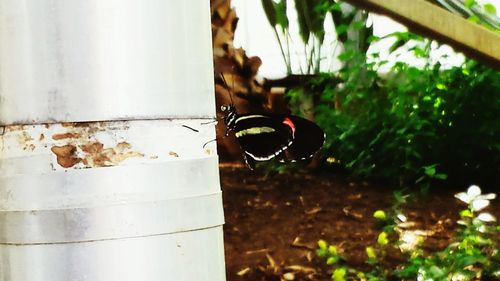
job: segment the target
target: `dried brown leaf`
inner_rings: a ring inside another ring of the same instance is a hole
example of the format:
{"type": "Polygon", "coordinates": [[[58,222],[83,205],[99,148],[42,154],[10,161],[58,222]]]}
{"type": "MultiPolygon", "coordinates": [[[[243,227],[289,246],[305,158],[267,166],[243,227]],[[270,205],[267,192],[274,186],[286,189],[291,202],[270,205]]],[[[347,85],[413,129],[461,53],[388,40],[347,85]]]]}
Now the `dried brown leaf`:
{"type": "Polygon", "coordinates": [[[243,276],[249,273],[251,269],[248,267],[245,268],[237,272],[238,277],[239,276],[243,276]]]}

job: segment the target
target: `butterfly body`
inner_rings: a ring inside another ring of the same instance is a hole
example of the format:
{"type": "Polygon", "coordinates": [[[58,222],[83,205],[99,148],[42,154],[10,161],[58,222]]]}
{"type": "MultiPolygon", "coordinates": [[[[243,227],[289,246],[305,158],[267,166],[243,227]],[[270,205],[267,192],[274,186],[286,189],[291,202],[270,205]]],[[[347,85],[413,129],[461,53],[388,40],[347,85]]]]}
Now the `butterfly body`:
{"type": "Polygon", "coordinates": [[[289,115],[255,114],[238,114],[234,106],[231,105],[220,108],[227,113],[224,119],[226,126],[226,135],[233,131],[239,143],[248,167],[253,169],[256,161],[267,161],[276,158],[284,162],[293,162],[299,160],[304,160],[313,156],[316,151],[320,149],[324,142],[325,138],[323,130],[313,122],[297,116],[289,115]]]}

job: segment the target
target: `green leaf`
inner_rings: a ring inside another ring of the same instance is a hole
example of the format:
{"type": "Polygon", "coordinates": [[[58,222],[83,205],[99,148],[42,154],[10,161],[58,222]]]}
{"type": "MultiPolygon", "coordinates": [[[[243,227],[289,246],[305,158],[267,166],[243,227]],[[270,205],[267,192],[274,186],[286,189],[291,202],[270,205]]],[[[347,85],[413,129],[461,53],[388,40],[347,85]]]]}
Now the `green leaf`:
{"type": "Polygon", "coordinates": [[[378,235],[377,242],[378,244],[382,246],[384,246],[388,244],[389,242],[388,238],[388,234],[386,232],[382,232],[378,235]]]}
{"type": "Polygon", "coordinates": [[[376,42],[380,40],[380,37],[374,35],[370,35],[372,36],[369,36],[367,40],[369,44],[370,43],[376,42]]]}
{"type": "Polygon", "coordinates": [[[339,54],[337,58],[341,61],[347,61],[351,59],[352,59],[354,54],[352,50],[348,50],[344,52],[340,54],[339,54]]]}
{"type": "Polygon", "coordinates": [[[356,21],[352,23],[352,27],[356,30],[360,30],[364,28],[366,26],[366,22],[364,21],[356,21]]]}
{"type": "Polygon", "coordinates": [[[377,258],[375,250],[373,247],[366,247],[366,249],[365,249],[368,259],[372,260],[376,260],[377,258]]]}
{"type": "Polygon", "coordinates": [[[378,210],[374,212],[373,217],[380,220],[385,220],[387,217],[386,213],[382,210],[378,210]]]}
{"type": "Polygon", "coordinates": [[[346,280],[345,277],[347,273],[347,272],[346,268],[336,268],[332,275],[332,279],[335,281],[344,281],[346,280]]]}
{"type": "Polygon", "coordinates": [[[413,51],[416,57],[419,58],[426,58],[428,54],[428,52],[424,49],[418,47],[415,47],[414,49],[413,47],[413,51]]]}
{"type": "Polygon", "coordinates": [[[320,257],[326,257],[328,253],[327,252],[325,249],[317,249],[316,251],[316,255],[320,257]]]}
{"type": "Polygon", "coordinates": [[[465,267],[476,264],[483,264],[488,263],[488,259],[485,256],[479,255],[475,256],[466,256],[461,258],[459,263],[465,267]]]}
{"type": "Polygon", "coordinates": [[[261,0],[262,5],[267,18],[271,26],[275,27],[277,24],[276,16],[276,12],[274,7],[274,3],[273,0],[261,0]]]}
{"type": "Polygon", "coordinates": [[[320,4],[320,0],[295,0],[295,6],[297,13],[297,19],[299,27],[299,33],[304,43],[308,43],[311,34],[313,34],[322,42],[325,34],[324,27],[324,20],[327,13],[319,9],[315,9],[316,5],[320,4]]]}
{"type": "Polygon", "coordinates": [[[319,12],[314,9],[315,5],[316,5],[322,1],[323,0],[309,0],[307,1],[308,7],[308,21],[310,22],[311,28],[312,33],[318,38],[320,42],[323,42],[324,36],[325,34],[324,23],[326,15],[326,12],[319,12]]]}
{"type": "Polygon", "coordinates": [[[326,241],[324,240],[319,240],[317,243],[319,248],[322,249],[327,249],[328,245],[326,241]]]}
{"type": "Polygon", "coordinates": [[[473,15],[471,16],[466,20],[470,21],[474,23],[479,23],[480,21],[480,20],[477,16],[473,15]]]}
{"type": "Polygon", "coordinates": [[[335,11],[342,12],[342,9],[340,4],[338,3],[334,3],[331,7],[331,11],[335,11]]]}
{"type": "Polygon", "coordinates": [[[306,0],[295,0],[295,6],[297,13],[297,20],[299,28],[299,34],[303,42],[303,43],[307,43],[309,40],[310,35],[311,31],[307,22],[306,16],[307,12],[307,5],[306,0]]]}
{"type": "Polygon", "coordinates": [[[286,2],[287,4],[286,0],[281,0],[280,2],[274,3],[274,7],[276,14],[276,24],[281,26],[283,30],[287,29],[289,25],[289,23],[286,11],[287,9],[286,2]]]}
{"type": "Polygon", "coordinates": [[[336,256],[331,256],[327,259],[326,264],[331,265],[335,264],[340,259],[336,256]]]}
{"type": "Polygon", "coordinates": [[[476,5],[476,1],[474,0],[465,0],[464,3],[467,8],[469,8],[473,6],[475,3],[476,5]]]}
{"type": "Polygon", "coordinates": [[[436,173],[436,169],[435,165],[430,165],[432,166],[428,166],[424,167],[424,173],[428,176],[433,178],[436,173]]]}
{"type": "Polygon", "coordinates": [[[330,255],[334,256],[338,255],[337,250],[337,248],[335,246],[331,245],[328,246],[328,251],[330,255]]]}
{"type": "Polygon", "coordinates": [[[437,83],[436,86],[437,89],[442,90],[446,90],[447,88],[447,86],[446,85],[441,83],[437,83]]]}
{"type": "Polygon", "coordinates": [[[395,41],[389,48],[389,53],[392,53],[396,50],[405,45],[408,41],[408,40],[399,39],[395,41]]]}
{"type": "Polygon", "coordinates": [[[342,25],[337,26],[335,30],[336,30],[337,36],[341,35],[347,32],[348,30],[348,25],[344,24],[340,24],[342,25]]]}
{"type": "Polygon", "coordinates": [[[433,107],[435,108],[439,108],[440,104],[441,106],[442,100],[440,97],[437,97],[434,102],[433,107]]]}
{"type": "Polygon", "coordinates": [[[360,280],[366,280],[366,277],[364,273],[362,272],[357,272],[356,275],[360,280]]]}
{"type": "Polygon", "coordinates": [[[472,214],[471,210],[467,209],[463,209],[465,210],[460,211],[459,215],[461,216],[459,217],[466,218],[472,218],[473,216],[473,212],[472,214]]]}
{"type": "Polygon", "coordinates": [[[493,15],[496,15],[496,7],[492,4],[488,3],[483,6],[486,12],[493,15]]]}
{"type": "MultiPolygon", "coordinates": [[[[342,25],[347,25],[347,26],[351,23],[354,18],[356,14],[355,9],[354,11],[347,14],[343,13],[341,9],[337,9],[339,10],[332,10],[331,14],[334,22],[335,27],[338,27],[342,25]]],[[[348,39],[347,33],[345,32],[341,34],[337,34],[338,40],[343,43],[346,43],[348,39]]]]}

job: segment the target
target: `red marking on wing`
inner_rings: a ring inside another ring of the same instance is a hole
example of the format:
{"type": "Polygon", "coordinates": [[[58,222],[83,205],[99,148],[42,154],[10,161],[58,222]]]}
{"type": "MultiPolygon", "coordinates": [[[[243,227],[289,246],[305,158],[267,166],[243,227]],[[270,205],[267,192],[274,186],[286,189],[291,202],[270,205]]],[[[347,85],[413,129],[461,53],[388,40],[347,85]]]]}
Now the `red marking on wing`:
{"type": "Polygon", "coordinates": [[[296,128],[295,125],[290,118],[286,117],[285,117],[282,123],[290,127],[292,131],[292,136],[294,137],[295,132],[296,128]]]}

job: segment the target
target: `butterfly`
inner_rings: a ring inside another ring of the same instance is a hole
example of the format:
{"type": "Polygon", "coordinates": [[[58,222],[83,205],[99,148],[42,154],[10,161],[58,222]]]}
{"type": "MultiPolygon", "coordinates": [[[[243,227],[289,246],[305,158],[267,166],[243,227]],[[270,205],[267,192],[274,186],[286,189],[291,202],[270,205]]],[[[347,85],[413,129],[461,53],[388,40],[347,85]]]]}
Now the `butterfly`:
{"type": "Polygon", "coordinates": [[[243,152],[244,159],[248,167],[253,170],[257,161],[266,161],[276,158],[283,162],[294,162],[298,160],[305,160],[310,158],[323,146],[325,139],[325,135],[322,129],[313,122],[297,116],[291,115],[255,114],[238,114],[235,105],[221,105],[221,111],[226,113],[224,120],[226,127],[226,136],[233,131],[238,141],[243,152]]]}

